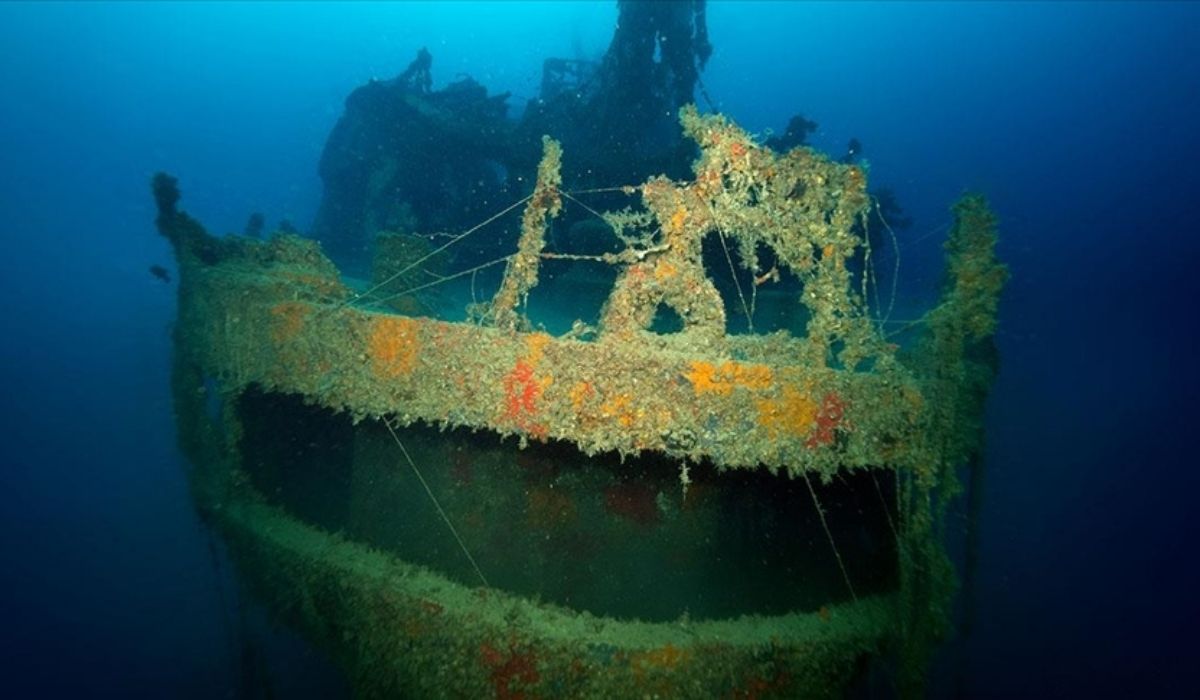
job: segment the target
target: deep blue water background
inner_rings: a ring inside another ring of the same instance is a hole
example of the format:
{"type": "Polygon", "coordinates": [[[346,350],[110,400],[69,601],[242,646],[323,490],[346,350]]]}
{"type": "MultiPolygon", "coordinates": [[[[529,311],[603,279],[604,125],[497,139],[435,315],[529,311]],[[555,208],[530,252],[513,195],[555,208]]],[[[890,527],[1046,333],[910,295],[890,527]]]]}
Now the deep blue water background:
{"type": "MultiPolygon", "coordinates": [[[[753,131],[780,130],[797,110],[822,124],[813,142],[837,154],[852,135],[864,143],[874,182],[890,185],[917,224],[902,239],[901,288],[908,299],[928,301],[940,274],[940,234],[950,202],[966,187],[988,193],[1002,218],[1001,255],[1012,268],[997,335],[1003,361],[988,413],[988,464],[975,629],[946,654],[936,692],[992,697],[1195,693],[1197,644],[1196,492],[1197,313],[1200,74],[1200,4],[1094,4],[820,5],[712,3],[708,17],[714,53],[702,80],[718,106],[753,131]]],[[[0,695],[228,696],[238,689],[232,580],[190,505],[171,415],[167,378],[175,290],[152,279],[146,267],[171,261],[167,244],[154,232],[148,177],[161,168],[180,176],[185,208],[214,231],[238,231],[252,210],[308,226],[318,203],[317,158],[347,94],[369,78],[395,76],[423,45],[433,52],[435,88],[467,72],[494,91],[512,90],[514,113],[535,93],[544,56],[599,57],[612,33],[614,3],[417,5],[0,4],[0,498],[0,695]]],[[[336,681],[298,642],[251,619],[271,658],[272,681],[280,694],[336,688],[336,681]]]]}

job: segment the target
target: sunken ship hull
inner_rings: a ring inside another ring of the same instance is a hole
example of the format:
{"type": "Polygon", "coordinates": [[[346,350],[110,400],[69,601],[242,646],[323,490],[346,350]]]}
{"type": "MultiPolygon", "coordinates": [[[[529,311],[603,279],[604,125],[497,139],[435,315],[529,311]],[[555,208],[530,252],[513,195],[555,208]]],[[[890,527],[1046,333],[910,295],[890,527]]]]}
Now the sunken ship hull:
{"type": "Polygon", "coordinates": [[[159,230],[175,245],[180,277],[174,391],[181,444],[190,460],[195,505],[226,542],[242,578],[278,618],[294,626],[341,665],[357,695],[415,697],[837,697],[881,659],[903,694],[919,694],[931,652],[948,631],[955,578],[945,547],[948,508],[961,489],[955,472],[979,451],[981,406],[993,371],[986,352],[1005,269],[994,260],[994,219],[979,196],[956,204],[944,298],[902,348],[869,315],[849,262],[863,244],[854,227],[869,205],[863,170],[802,148],[778,156],[724,119],[687,109],[681,114],[684,131],[701,149],[690,181],[653,178],[627,192],[646,214],[609,223],[641,229],[625,251],[592,262],[618,269],[598,325],[557,336],[532,328],[523,309],[545,259],[544,236],[562,205],[558,145],[547,138],[534,192],[525,199],[520,238],[493,299],[463,322],[394,312],[345,280],[315,242],[286,234],[265,241],[213,237],[179,208],[174,179],[155,178],[159,230]],[[766,257],[798,281],[806,334],[728,334],[724,302],[705,271],[701,243],[707,235],[737,248],[748,272],[761,275],[766,257]],[[682,319],[678,333],[656,333],[652,321],[663,306],[682,319]]]}

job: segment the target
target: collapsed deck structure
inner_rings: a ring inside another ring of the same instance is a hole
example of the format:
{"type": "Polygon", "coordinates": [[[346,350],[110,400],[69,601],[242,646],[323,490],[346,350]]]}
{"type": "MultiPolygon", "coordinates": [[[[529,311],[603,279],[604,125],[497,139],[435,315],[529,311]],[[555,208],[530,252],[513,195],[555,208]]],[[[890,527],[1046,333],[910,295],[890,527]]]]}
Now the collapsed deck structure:
{"type": "Polygon", "coordinates": [[[519,239],[495,296],[459,321],[396,313],[378,302],[398,296],[393,284],[432,255],[413,256],[366,288],[349,285],[314,242],[286,234],[264,241],[212,236],[178,207],[179,192],[169,176],[155,178],[159,230],[175,245],[180,283],[174,387],[181,442],[193,465],[197,507],[224,536],[244,578],[276,612],[333,655],[359,694],[425,697],[754,697],[838,696],[873,658],[892,658],[900,690],[918,693],[932,648],[948,629],[955,576],[944,546],[947,507],[960,490],[956,471],[979,450],[982,406],[993,371],[986,352],[1006,271],[994,258],[995,221],[981,196],[967,196],[955,206],[944,296],[901,347],[867,311],[860,223],[871,205],[864,170],[802,147],[777,155],[724,118],[686,107],[680,123],[701,151],[687,182],[658,177],[624,190],[634,207],[600,215],[626,245],[622,252],[591,257],[619,270],[598,322],[557,337],[534,327],[524,310],[544,260],[565,257],[545,250],[546,234],[563,203],[559,145],[547,137],[533,192],[524,200],[519,239]],[[729,334],[727,313],[750,313],[742,288],[732,311],[705,270],[705,238],[714,239],[758,286],[786,276],[795,281],[806,333],[729,334]],[[677,333],[655,333],[654,319],[665,310],[680,320],[677,333]]]}

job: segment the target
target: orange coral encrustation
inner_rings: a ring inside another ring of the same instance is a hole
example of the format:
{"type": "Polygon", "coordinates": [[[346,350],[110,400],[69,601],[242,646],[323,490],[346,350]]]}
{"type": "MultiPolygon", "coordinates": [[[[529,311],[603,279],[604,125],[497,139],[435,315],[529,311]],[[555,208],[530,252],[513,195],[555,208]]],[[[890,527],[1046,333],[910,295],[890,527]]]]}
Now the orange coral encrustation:
{"type": "Polygon", "coordinates": [[[806,436],[813,430],[818,418],[819,406],[809,395],[793,386],[784,386],[780,396],[776,398],[767,398],[756,401],[758,412],[758,423],[767,430],[769,438],[773,440],[783,435],[806,436]]]}
{"type": "Polygon", "coordinates": [[[729,360],[719,365],[702,361],[693,361],[689,372],[682,373],[693,385],[694,391],[697,396],[707,393],[713,393],[724,396],[730,395],[735,387],[757,390],[769,389],[773,381],[773,370],[766,365],[743,364],[729,360]]]}
{"type": "Polygon", "coordinates": [[[410,374],[415,368],[420,352],[419,325],[414,319],[398,316],[376,316],[371,324],[368,353],[371,359],[374,373],[381,378],[393,379],[410,374]]]}
{"type": "Polygon", "coordinates": [[[291,301],[286,301],[273,305],[270,310],[272,320],[270,332],[272,340],[276,346],[285,344],[295,339],[301,332],[308,317],[311,313],[311,306],[303,302],[291,301]]]}

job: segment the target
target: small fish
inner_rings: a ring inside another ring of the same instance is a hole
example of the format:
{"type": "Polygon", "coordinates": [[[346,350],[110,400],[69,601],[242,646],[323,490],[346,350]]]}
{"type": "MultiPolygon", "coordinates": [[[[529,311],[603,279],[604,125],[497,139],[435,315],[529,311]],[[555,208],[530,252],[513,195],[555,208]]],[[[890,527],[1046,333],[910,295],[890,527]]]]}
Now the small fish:
{"type": "Polygon", "coordinates": [[[149,267],[149,272],[156,278],[165,283],[171,283],[171,274],[167,269],[159,265],[153,265],[149,267]]]}

